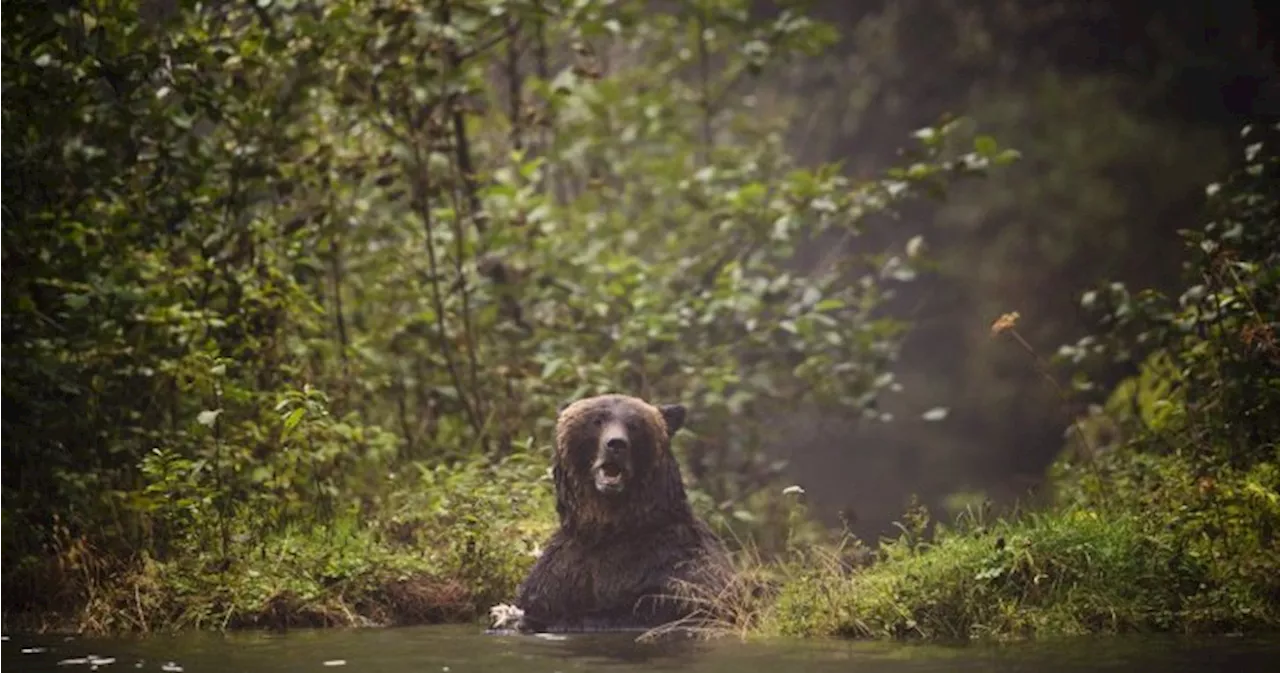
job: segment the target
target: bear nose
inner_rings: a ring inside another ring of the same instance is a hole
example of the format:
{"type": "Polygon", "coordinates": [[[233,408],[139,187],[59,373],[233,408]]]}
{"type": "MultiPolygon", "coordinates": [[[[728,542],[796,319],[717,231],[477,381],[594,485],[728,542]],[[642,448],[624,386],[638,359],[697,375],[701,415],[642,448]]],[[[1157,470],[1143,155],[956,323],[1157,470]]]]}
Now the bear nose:
{"type": "Polygon", "coordinates": [[[614,451],[621,451],[627,449],[629,445],[627,439],[620,437],[614,437],[607,440],[606,447],[614,451]]]}

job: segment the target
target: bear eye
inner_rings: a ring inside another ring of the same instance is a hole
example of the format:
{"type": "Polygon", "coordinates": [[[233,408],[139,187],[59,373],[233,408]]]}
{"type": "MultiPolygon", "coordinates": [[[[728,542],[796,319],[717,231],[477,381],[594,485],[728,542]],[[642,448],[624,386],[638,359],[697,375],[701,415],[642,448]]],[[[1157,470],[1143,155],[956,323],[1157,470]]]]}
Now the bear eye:
{"type": "Polygon", "coordinates": [[[594,425],[598,427],[603,426],[605,419],[603,415],[596,415],[593,420],[594,425]]]}

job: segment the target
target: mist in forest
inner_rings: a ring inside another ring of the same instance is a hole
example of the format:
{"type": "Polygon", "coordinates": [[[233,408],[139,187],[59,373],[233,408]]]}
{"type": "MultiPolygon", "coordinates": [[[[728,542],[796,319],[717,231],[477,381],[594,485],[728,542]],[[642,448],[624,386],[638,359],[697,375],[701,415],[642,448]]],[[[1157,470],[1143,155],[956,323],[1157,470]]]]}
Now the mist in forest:
{"type": "MultiPolygon", "coordinates": [[[[789,461],[788,476],[805,487],[826,521],[848,520],[862,537],[886,533],[914,493],[942,518],[967,505],[1006,505],[1034,498],[1047,467],[1062,448],[1071,417],[1097,398],[1065,402],[1018,343],[989,336],[990,323],[1004,312],[1020,312],[1019,330],[1042,358],[1091,331],[1078,303],[1084,291],[1113,280],[1161,289],[1179,278],[1180,229],[1197,225],[1205,186],[1237,155],[1238,129],[1246,120],[1280,117],[1280,93],[1271,17],[1262,12],[1266,2],[1038,2],[1014,0],[819,2],[815,13],[839,26],[843,40],[830,57],[796,66],[784,85],[803,102],[790,136],[791,148],[806,161],[840,161],[854,175],[869,174],[892,162],[908,134],[946,114],[960,115],[1023,156],[1016,166],[953,191],[943,203],[914,206],[881,245],[921,235],[938,267],[899,290],[893,312],[914,322],[896,371],[904,389],[880,402],[894,420],[881,424],[818,416],[788,419],[795,440],[774,450],[789,461]]],[[[1131,363],[1118,363],[1101,378],[1111,383],[1132,372],[1131,363]]]]}

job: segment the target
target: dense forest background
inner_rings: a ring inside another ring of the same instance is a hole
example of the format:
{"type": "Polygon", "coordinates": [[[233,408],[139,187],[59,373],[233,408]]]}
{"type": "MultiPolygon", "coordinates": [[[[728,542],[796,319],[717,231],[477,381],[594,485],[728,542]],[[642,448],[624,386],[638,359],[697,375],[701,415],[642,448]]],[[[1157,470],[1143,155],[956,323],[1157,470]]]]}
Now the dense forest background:
{"type": "Polygon", "coordinates": [[[916,493],[937,512],[1028,498],[1060,451],[1071,419],[1138,365],[1119,357],[1103,367],[1066,403],[1022,350],[990,337],[992,320],[1017,310],[1021,336],[1049,355],[1091,331],[1080,297],[1103,280],[1166,288],[1179,278],[1180,230],[1200,222],[1207,186],[1240,159],[1240,126],[1280,113],[1270,19],[1249,2],[1036,2],[1017,0],[839,2],[455,0],[280,0],[249,3],[146,0],[120,3],[9,3],[4,14],[3,445],[5,603],[14,610],[99,602],[106,620],[232,622],[232,606],[286,595],[263,576],[325,589],[367,572],[457,577],[388,600],[436,606],[465,593],[471,609],[502,597],[551,521],[545,476],[554,411],[571,398],[613,390],[689,405],[691,420],[676,442],[697,507],[720,526],[777,549],[793,523],[783,487],[800,484],[819,519],[870,539],[887,530],[916,493]],[[198,609],[174,607],[172,592],[212,597],[198,609]],[[99,590],[128,575],[132,596],[99,590]],[[387,545],[429,551],[408,559],[387,545]]]}
{"type": "Polygon", "coordinates": [[[1081,413],[1120,377],[1133,373],[1135,363],[1116,363],[1068,407],[1021,350],[989,339],[986,327],[1004,311],[1020,311],[1025,335],[1039,350],[1050,353],[1097,327],[1080,303],[1082,293],[1101,281],[1170,289],[1181,271],[1179,230],[1196,225],[1204,202],[1204,186],[1240,158],[1236,149],[1241,124],[1280,116],[1280,87],[1274,41],[1276,14],[1258,2],[1022,2],[1016,1],[908,2],[816,2],[815,13],[838,25],[842,39],[820,63],[797,65],[788,82],[805,103],[788,139],[806,161],[842,161],[854,174],[872,172],[889,161],[905,136],[943,111],[958,112],[1024,156],[1017,168],[954,190],[946,203],[912,203],[896,241],[923,234],[938,265],[898,293],[893,310],[913,322],[896,369],[905,390],[884,402],[898,422],[854,428],[835,419],[823,419],[821,435],[781,449],[791,460],[793,476],[807,485],[832,523],[844,507],[860,535],[883,533],[914,492],[939,512],[990,498],[1002,504],[1025,498],[1043,481],[1045,468],[1062,447],[1072,414],[1081,413]],[[943,423],[919,422],[920,413],[940,405],[951,410],[943,423]]]}

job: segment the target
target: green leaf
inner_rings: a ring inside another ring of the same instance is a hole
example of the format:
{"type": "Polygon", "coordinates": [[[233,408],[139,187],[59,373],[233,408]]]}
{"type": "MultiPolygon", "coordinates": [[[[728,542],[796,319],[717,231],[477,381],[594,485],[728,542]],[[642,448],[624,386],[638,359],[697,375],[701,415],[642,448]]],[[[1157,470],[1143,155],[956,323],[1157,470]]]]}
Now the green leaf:
{"type": "Polygon", "coordinates": [[[298,407],[293,410],[287,415],[284,418],[283,424],[282,437],[288,434],[297,426],[304,416],[306,411],[305,407],[298,407]]]}
{"type": "Polygon", "coordinates": [[[539,377],[543,379],[548,379],[557,372],[564,366],[565,362],[562,358],[553,358],[544,363],[544,364],[539,377]]]}
{"type": "Polygon", "coordinates": [[[991,136],[985,135],[981,135],[976,138],[974,142],[975,151],[986,157],[994,157],[999,150],[997,142],[991,136]]]}
{"type": "Polygon", "coordinates": [[[217,409],[215,410],[205,410],[200,412],[197,417],[197,422],[207,427],[212,427],[222,412],[222,409],[217,409]]]}
{"type": "Polygon", "coordinates": [[[994,157],[993,161],[998,165],[1005,165],[1010,164],[1020,159],[1022,155],[1018,150],[1012,149],[1003,149],[994,157]]]}

